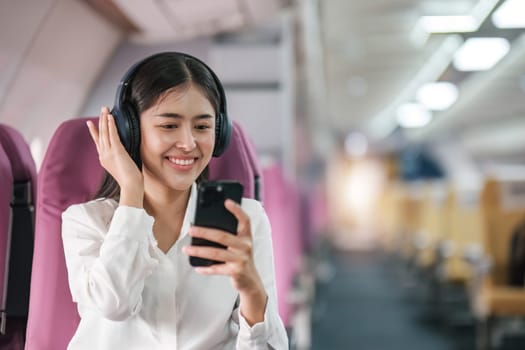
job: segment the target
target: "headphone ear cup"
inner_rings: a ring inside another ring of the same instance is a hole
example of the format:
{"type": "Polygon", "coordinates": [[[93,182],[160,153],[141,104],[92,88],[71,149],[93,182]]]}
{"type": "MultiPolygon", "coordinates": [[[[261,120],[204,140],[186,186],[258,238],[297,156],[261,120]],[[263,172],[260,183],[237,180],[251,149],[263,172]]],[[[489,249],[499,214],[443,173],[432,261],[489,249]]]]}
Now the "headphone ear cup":
{"type": "Polygon", "coordinates": [[[230,142],[232,130],[232,126],[227,116],[221,113],[219,113],[216,119],[215,134],[215,143],[213,153],[212,155],[215,157],[222,155],[228,146],[230,142]]]}
{"type": "Polygon", "coordinates": [[[114,106],[111,112],[115,120],[120,140],[126,150],[138,167],[141,168],[142,164],[140,156],[140,125],[139,116],[136,112],[134,107],[129,104],[125,103],[120,106],[114,106]]]}

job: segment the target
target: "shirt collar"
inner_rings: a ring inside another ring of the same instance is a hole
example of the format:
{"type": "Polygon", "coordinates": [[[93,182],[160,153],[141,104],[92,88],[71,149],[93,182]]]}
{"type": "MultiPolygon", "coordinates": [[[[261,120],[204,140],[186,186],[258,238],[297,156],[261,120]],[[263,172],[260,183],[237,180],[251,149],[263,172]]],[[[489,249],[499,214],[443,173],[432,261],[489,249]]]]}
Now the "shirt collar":
{"type": "Polygon", "coordinates": [[[180,237],[179,239],[187,235],[192,224],[194,219],[194,215],[196,203],[197,191],[197,184],[193,183],[191,187],[190,194],[183,221],[181,229],[180,237]]]}

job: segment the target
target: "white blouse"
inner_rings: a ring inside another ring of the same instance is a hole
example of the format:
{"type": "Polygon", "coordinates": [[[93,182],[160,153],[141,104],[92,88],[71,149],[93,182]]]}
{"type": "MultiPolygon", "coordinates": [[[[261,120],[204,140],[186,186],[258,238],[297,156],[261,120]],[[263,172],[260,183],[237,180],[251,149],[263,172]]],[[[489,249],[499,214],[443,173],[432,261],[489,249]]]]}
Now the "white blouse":
{"type": "Polygon", "coordinates": [[[250,217],[253,239],[254,259],[268,296],[263,322],[250,327],[240,314],[238,306],[238,293],[233,287],[228,276],[211,276],[197,274],[180,248],[190,244],[191,238],[188,234],[196,202],[196,185],[193,184],[179,238],[166,254],[159,249],[152,231],[154,220],[144,209],[122,206],[112,199],[100,199],[69,207],[62,215],[62,232],[70,289],[74,300],[78,305],[81,321],[68,347],[68,350],[171,349],[288,349],[287,335],[277,310],[276,290],[270,225],[265,212],[259,202],[244,198],[241,207],[250,217]]]}

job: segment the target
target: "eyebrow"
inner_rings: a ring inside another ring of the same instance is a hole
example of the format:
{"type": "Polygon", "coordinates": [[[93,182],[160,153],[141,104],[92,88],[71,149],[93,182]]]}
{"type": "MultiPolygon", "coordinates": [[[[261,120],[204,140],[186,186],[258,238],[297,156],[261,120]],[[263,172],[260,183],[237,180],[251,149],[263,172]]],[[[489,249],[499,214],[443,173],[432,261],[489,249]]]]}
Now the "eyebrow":
{"type": "MultiPolygon", "coordinates": [[[[155,115],[155,117],[173,118],[177,119],[181,119],[185,118],[181,115],[176,113],[172,113],[166,112],[168,113],[163,113],[155,115]]],[[[215,118],[211,115],[209,114],[200,114],[202,115],[197,115],[192,118],[192,119],[196,119],[200,120],[205,119],[211,119],[215,118]]]]}

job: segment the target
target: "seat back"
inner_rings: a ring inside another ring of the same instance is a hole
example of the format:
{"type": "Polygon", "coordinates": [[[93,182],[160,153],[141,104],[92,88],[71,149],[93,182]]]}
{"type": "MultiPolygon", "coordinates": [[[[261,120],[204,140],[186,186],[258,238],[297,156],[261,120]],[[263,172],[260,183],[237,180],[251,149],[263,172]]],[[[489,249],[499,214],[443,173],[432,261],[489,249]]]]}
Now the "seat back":
{"type": "Polygon", "coordinates": [[[424,268],[434,265],[437,260],[437,249],[439,245],[446,237],[446,232],[448,231],[449,219],[445,204],[447,186],[443,182],[437,181],[427,181],[422,184],[422,188],[423,196],[421,206],[421,224],[418,235],[419,244],[418,248],[417,264],[419,267],[424,268]]]}
{"type": "Polygon", "coordinates": [[[285,326],[290,328],[291,324],[293,311],[293,305],[289,303],[289,298],[293,285],[293,281],[300,267],[302,250],[299,228],[299,211],[298,194],[294,187],[285,179],[282,169],[278,164],[263,168],[263,174],[265,186],[265,207],[272,229],[272,238],[273,242],[278,303],[279,312],[285,326]]]}
{"type": "MultiPolygon", "coordinates": [[[[262,186],[263,188],[262,179],[262,173],[261,168],[259,163],[255,146],[252,139],[248,137],[248,134],[244,132],[240,126],[237,127],[240,131],[241,140],[244,146],[250,165],[251,169],[253,173],[254,181],[254,199],[261,201],[263,201],[263,195],[262,186]]],[[[235,121],[234,124],[238,124],[235,121]]]]}
{"type": "Polygon", "coordinates": [[[5,269],[3,268],[8,262],[8,256],[6,255],[8,243],[8,237],[10,236],[11,228],[12,214],[10,206],[11,199],[13,192],[13,179],[11,167],[8,156],[0,144],[0,183],[2,184],[0,187],[0,268],[0,294],[1,300],[4,307],[7,296],[4,290],[5,282],[5,269]]]}
{"type": "Polygon", "coordinates": [[[254,164],[257,164],[255,160],[252,161],[248,153],[247,142],[247,137],[241,126],[237,123],[233,122],[233,127],[230,145],[220,157],[214,158],[209,162],[209,180],[233,180],[238,181],[244,185],[243,197],[250,198],[255,198],[255,175],[254,164]]]}
{"type": "Polygon", "coordinates": [[[29,305],[29,289],[31,278],[31,265],[33,257],[34,225],[34,201],[36,189],[36,166],[27,143],[19,132],[8,125],[0,124],[0,145],[4,150],[10,163],[12,174],[12,191],[10,199],[11,223],[6,242],[4,265],[2,267],[4,274],[2,294],[2,321],[0,325],[0,331],[4,334],[12,349],[22,349],[29,305]]]}
{"type": "Polygon", "coordinates": [[[103,170],[99,164],[97,152],[85,124],[88,118],[81,118],[67,121],[61,124],[54,134],[48,147],[38,176],[35,242],[29,311],[27,330],[26,350],[61,350],[66,348],[79,323],[79,316],[76,306],[73,302],[68,283],[61,233],[61,214],[70,205],[84,202],[92,198],[102,180],[103,170]]]}
{"type": "Polygon", "coordinates": [[[482,252],[483,244],[482,235],[485,225],[482,214],[480,200],[480,191],[476,189],[451,187],[449,197],[449,230],[447,236],[447,240],[451,242],[453,247],[452,254],[445,260],[445,264],[443,270],[443,278],[446,280],[464,283],[468,282],[473,276],[473,271],[464,256],[477,251],[482,252]]]}
{"type": "Polygon", "coordinates": [[[517,225],[525,219],[525,178],[506,180],[498,179],[488,179],[485,184],[482,194],[482,208],[485,227],[484,225],[483,238],[484,250],[491,258],[493,265],[491,272],[492,283],[496,285],[508,285],[508,279],[510,247],[512,235],[517,225]]]}

